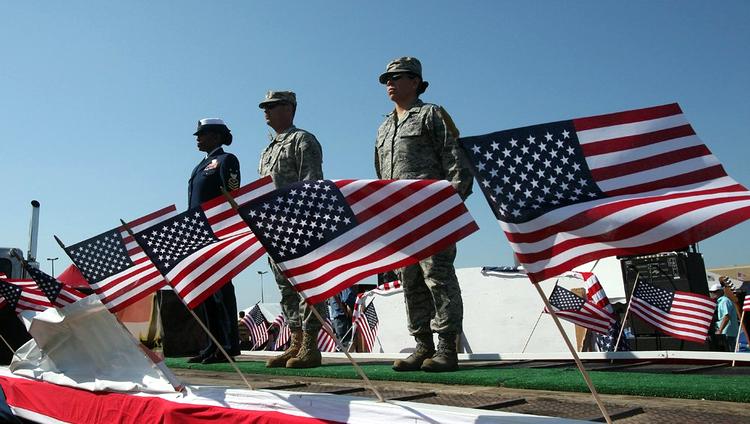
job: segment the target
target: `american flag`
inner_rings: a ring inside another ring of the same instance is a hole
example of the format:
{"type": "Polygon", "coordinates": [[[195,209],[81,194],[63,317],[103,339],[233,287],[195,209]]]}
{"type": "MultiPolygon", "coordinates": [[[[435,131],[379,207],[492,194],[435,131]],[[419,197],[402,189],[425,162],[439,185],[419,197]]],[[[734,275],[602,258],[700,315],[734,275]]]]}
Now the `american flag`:
{"type": "MultiPolygon", "coordinates": [[[[135,239],[176,292],[192,310],[262,255],[265,251],[250,229],[243,221],[224,196],[219,196],[183,213],[178,214],[155,225],[135,232],[135,239]]],[[[238,203],[265,194],[273,189],[272,177],[265,177],[230,193],[238,203]]]]}
{"type": "Polygon", "coordinates": [[[376,295],[379,296],[388,296],[393,294],[402,293],[403,289],[400,280],[393,280],[395,281],[386,282],[379,285],[374,289],[366,291],[367,292],[357,294],[357,298],[353,309],[352,318],[352,322],[355,323],[364,310],[366,301],[376,295]]]}
{"type": "Polygon", "coordinates": [[[325,322],[319,332],[317,337],[318,347],[321,352],[337,352],[337,347],[335,339],[330,335],[334,333],[330,319],[327,315],[325,318],[325,322]]]}
{"type": "Polygon", "coordinates": [[[241,208],[241,213],[268,252],[296,289],[311,303],[320,302],[367,276],[412,264],[446,248],[479,228],[448,181],[422,180],[320,180],[295,183],[249,203],[241,208]]]}
{"type": "MultiPolygon", "coordinates": [[[[2,309],[7,303],[2,295],[0,295],[0,309],[2,309]]],[[[6,280],[7,278],[6,274],[2,273],[0,273],[0,280],[6,280]]]]}
{"type": "Polygon", "coordinates": [[[0,280],[0,294],[5,300],[8,306],[14,309],[16,313],[20,313],[26,310],[31,311],[43,311],[54,306],[33,280],[0,280]]]}
{"type": "Polygon", "coordinates": [[[40,270],[24,264],[25,269],[36,284],[37,288],[47,297],[54,306],[63,307],[73,303],[87,296],[76,290],[66,286],[51,276],[40,270]]]}
{"type": "Polygon", "coordinates": [[[574,271],[564,274],[566,276],[582,280],[585,287],[587,300],[594,304],[601,309],[606,311],[614,316],[614,310],[601,284],[595,274],[591,272],[583,272],[574,271]]]}
{"type": "MultiPolygon", "coordinates": [[[[123,225],[91,238],[75,244],[65,247],[65,251],[105,306],[112,312],[117,312],[158,290],[167,283],[123,225]]],[[[129,224],[134,232],[162,221],[175,214],[176,208],[172,205],[135,220],[129,224]]]]}
{"type": "Polygon", "coordinates": [[[743,303],[742,311],[750,311],[750,294],[746,293],[743,303]]]}
{"type": "Polygon", "coordinates": [[[278,326],[278,332],[272,348],[272,350],[283,350],[289,342],[291,337],[291,333],[288,325],[283,314],[284,313],[279,314],[271,325],[272,326],[278,326]]]}
{"type": "Polygon", "coordinates": [[[561,318],[580,326],[602,334],[607,334],[610,329],[616,322],[610,313],[570,291],[560,286],[556,285],[549,297],[549,304],[554,307],[556,315],[561,318]]]}
{"type": "Polygon", "coordinates": [[[356,332],[360,335],[363,344],[364,352],[371,352],[377,336],[379,321],[375,308],[374,303],[370,302],[364,310],[363,314],[359,314],[354,323],[356,332]]]}
{"type": "Polygon", "coordinates": [[[250,332],[253,343],[252,349],[254,349],[261,346],[268,341],[268,328],[267,323],[258,305],[255,305],[242,319],[243,323],[247,326],[250,332]]]}
{"type": "Polygon", "coordinates": [[[750,218],[750,192],[727,175],[722,166],[695,134],[676,103],[650,108],[538,125],[465,138],[460,141],[469,157],[478,182],[519,260],[535,283],[561,274],[579,265],[600,258],[618,255],[628,256],[677,249],[706,238],[750,218]]]}
{"type": "Polygon", "coordinates": [[[737,277],[739,280],[746,281],[748,280],[748,276],[744,273],[742,272],[738,272],[737,275],[737,277]]]}
{"type": "Polygon", "coordinates": [[[705,296],[693,293],[660,288],[645,282],[638,281],[631,300],[631,311],[638,317],[666,334],[676,338],[701,343],[706,341],[716,305],[714,301],[705,296]]]}

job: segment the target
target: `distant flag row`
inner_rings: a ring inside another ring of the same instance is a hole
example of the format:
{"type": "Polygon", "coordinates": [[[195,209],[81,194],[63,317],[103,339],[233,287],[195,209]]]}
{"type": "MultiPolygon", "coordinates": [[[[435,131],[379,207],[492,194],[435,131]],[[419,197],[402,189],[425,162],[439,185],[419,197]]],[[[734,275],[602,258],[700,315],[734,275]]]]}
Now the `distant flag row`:
{"type": "MultiPolygon", "coordinates": [[[[250,341],[252,344],[251,350],[256,350],[262,348],[266,343],[271,342],[267,348],[271,350],[281,350],[285,349],[291,338],[291,332],[283,313],[278,315],[269,325],[258,305],[255,305],[245,316],[242,320],[250,331],[250,341]],[[269,334],[275,326],[276,339],[271,340],[269,334]]],[[[329,333],[333,331],[330,320],[326,316],[324,326],[328,327],[328,331],[322,328],[318,334],[317,341],[319,350],[325,352],[333,352],[337,351],[336,343],[329,333]]]]}

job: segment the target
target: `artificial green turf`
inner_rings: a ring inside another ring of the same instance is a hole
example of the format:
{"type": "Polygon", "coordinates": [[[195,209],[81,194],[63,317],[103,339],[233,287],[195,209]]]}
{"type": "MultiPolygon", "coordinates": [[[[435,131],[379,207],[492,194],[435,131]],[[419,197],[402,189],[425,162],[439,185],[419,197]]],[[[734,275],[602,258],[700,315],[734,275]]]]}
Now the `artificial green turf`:
{"type": "MultiPolygon", "coordinates": [[[[651,373],[589,371],[591,378],[599,393],[642,396],[750,402],[750,376],[698,375],[655,374],[651,373]]],[[[578,392],[588,392],[588,388],[577,369],[479,368],[467,368],[451,373],[395,372],[387,365],[361,364],[368,378],[375,380],[421,382],[428,383],[506,387],[510,388],[578,392]]],[[[243,373],[286,376],[359,379],[351,364],[329,364],[310,369],[266,368],[263,362],[253,361],[236,362],[243,373]]],[[[233,372],[233,368],[228,364],[188,364],[184,358],[166,358],[168,367],[233,372]]]]}

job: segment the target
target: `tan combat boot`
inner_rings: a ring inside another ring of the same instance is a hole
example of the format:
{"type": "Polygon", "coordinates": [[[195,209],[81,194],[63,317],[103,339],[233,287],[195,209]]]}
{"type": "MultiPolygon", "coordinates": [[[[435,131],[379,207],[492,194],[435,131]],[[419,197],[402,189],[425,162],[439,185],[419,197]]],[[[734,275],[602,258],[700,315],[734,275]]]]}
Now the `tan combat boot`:
{"type": "Polygon", "coordinates": [[[302,329],[298,329],[291,332],[291,341],[290,345],[281,355],[268,359],[265,366],[271,368],[280,367],[285,367],[288,360],[296,356],[302,346],[303,334],[302,329]]]}
{"type": "Polygon", "coordinates": [[[422,363],[421,370],[428,372],[439,372],[454,371],[458,370],[458,366],[456,340],[456,333],[445,333],[441,334],[438,334],[438,348],[433,357],[427,359],[422,363]]]}
{"type": "Polygon", "coordinates": [[[415,371],[419,370],[425,360],[433,356],[435,353],[434,343],[432,333],[427,334],[421,334],[415,335],[415,337],[417,344],[415,351],[409,356],[401,361],[401,359],[397,360],[393,363],[392,369],[396,371],[415,371]]]}
{"type": "Polygon", "coordinates": [[[317,340],[318,332],[305,331],[303,336],[302,345],[297,355],[286,362],[286,368],[312,368],[320,366],[322,361],[321,353],[318,348],[318,344],[317,340]]]}

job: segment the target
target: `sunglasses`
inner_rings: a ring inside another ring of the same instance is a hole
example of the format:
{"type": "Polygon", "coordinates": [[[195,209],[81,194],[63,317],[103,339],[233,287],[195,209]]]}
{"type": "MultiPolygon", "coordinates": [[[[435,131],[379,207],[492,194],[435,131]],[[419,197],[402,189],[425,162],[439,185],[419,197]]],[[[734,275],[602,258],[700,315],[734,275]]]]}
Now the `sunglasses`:
{"type": "Polygon", "coordinates": [[[286,104],[285,102],[276,102],[265,105],[264,105],[263,109],[266,110],[271,110],[279,106],[286,104]]]}
{"type": "Polygon", "coordinates": [[[397,81],[405,77],[407,77],[410,79],[414,79],[415,77],[414,75],[407,73],[400,73],[396,74],[391,74],[386,76],[385,79],[386,83],[389,81],[397,81]]]}

